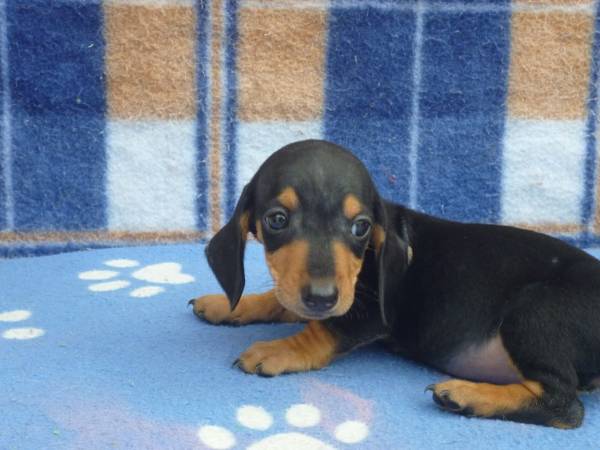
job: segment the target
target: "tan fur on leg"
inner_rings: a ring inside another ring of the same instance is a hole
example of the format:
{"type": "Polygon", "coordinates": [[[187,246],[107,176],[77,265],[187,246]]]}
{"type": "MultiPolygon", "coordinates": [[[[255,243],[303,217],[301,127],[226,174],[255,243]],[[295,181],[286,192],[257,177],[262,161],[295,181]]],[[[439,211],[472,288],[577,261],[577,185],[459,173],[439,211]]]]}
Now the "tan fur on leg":
{"type": "Polygon", "coordinates": [[[233,312],[230,309],[230,303],[226,296],[221,294],[209,295],[200,297],[193,302],[193,310],[196,315],[214,324],[224,323],[243,324],[255,322],[297,322],[301,320],[298,316],[282,307],[277,300],[273,290],[260,294],[253,294],[242,296],[237,306],[233,312]]]}
{"type": "Polygon", "coordinates": [[[434,398],[443,408],[458,412],[469,411],[469,414],[482,417],[492,417],[519,411],[529,406],[540,398],[543,393],[542,387],[539,382],[525,380],[519,384],[498,385],[485,383],[479,383],[455,379],[428,387],[433,390],[434,398]]]}
{"type": "Polygon", "coordinates": [[[320,321],[310,321],[300,333],[290,337],[266,342],[256,342],[242,354],[237,362],[238,366],[247,373],[254,373],[271,376],[289,372],[297,372],[318,369],[328,365],[336,354],[337,340],[320,321]]]}

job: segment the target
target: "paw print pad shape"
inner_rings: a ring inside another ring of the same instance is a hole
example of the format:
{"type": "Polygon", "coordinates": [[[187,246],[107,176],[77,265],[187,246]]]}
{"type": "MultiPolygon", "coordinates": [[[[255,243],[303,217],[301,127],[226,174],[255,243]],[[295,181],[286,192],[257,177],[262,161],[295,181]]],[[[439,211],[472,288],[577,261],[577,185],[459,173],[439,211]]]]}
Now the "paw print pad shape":
{"type": "MultiPolygon", "coordinates": [[[[1,331],[2,338],[10,340],[27,340],[37,338],[44,335],[45,331],[41,328],[27,327],[14,327],[1,331]]],[[[31,317],[31,312],[27,310],[14,310],[12,311],[0,312],[0,323],[12,323],[24,321],[31,317]]]]}
{"type": "MultiPolygon", "coordinates": [[[[268,450],[283,449],[306,450],[331,450],[335,448],[327,443],[308,434],[311,429],[317,427],[321,421],[321,414],[319,409],[313,405],[307,404],[297,404],[290,407],[287,411],[285,417],[287,423],[292,429],[288,432],[266,435],[246,448],[250,450],[268,450]]],[[[205,425],[200,427],[197,434],[200,441],[207,447],[211,449],[232,449],[238,444],[234,432],[226,428],[215,425],[205,425]]],[[[238,408],[236,416],[237,421],[243,428],[259,431],[267,432],[273,424],[273,417],[261,406],[245,405],[238,408]]],[[[344,444],[356,444],[362,442],[368,436],[369,430],[367,425],[360,421],[349,420],[339,424],[335,427],[333,438],[336,442],[344,444]]]]}
{"type": "Polygon", "coordinates": [[[79,279],[94,282],[87,286],[89,290],[95,292],[103,292],[119,290],[129,287],[131,284],[131,280],[123,279],[123,275],[120,270],[114,269],[127,269],[134,270],[128,275],[133,279],[147,283],[152,283],[134,289],[129,292],[129,296],[138,298],[151,297],[159,294],[165,291],[164,285],[189,283],[195,280],[193,276],[182,272],[182,266],[174,262],[167,262],[148,265],[140,268],[140,262],[129,259],[113,259],[103,263],[105,267],[101,269],[96,269],[82,272],[78,274],[79,279]]]}

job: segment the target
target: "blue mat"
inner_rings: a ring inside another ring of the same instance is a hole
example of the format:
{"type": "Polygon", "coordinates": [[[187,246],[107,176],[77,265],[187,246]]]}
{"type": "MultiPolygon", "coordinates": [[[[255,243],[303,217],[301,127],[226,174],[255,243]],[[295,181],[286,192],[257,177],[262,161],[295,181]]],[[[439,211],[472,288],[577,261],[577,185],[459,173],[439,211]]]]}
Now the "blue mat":
{"type": "MultiPolygon", "coordinates": [[[[581,429],[565,431],[508,422],[465,418],[440,411],[423,390],[428,384],[444,379],[444,375],[393,356],[376,344],[352,353],[320,371],[268,378],[246,375],[230,365],[253,341],[273,339],[295,333],[302,325],[211,326],[196,319],[186,305],[189,298],[220,290],[206,264],[200,244],[109,249],[2,261],[0,275],[0,449],[186,449],[197,448],[316,449],[336,448],[347,449],[495,448],[504,449],[531,448],[597,448],[600,441],[600,392],[582,395],[587,414],[581,429]]],[[[247,254],[247,292],[266,290],[271,285],[259,246],[250,244],[247,254]]]]}

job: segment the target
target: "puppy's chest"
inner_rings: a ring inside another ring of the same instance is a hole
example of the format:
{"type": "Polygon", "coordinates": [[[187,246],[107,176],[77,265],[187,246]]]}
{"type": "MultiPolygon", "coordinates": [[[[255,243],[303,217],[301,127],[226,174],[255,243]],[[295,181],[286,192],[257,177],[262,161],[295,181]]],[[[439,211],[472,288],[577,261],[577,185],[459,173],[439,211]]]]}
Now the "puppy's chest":
{"type": "Polygon", "coordinates": [[[513,364],[499,336],[496,336],[485,342],[466,346],[461,349],[448,360],[441,369],[456,377],[499,384],[517,383],[521,380],[521,376],[513,364]]]}

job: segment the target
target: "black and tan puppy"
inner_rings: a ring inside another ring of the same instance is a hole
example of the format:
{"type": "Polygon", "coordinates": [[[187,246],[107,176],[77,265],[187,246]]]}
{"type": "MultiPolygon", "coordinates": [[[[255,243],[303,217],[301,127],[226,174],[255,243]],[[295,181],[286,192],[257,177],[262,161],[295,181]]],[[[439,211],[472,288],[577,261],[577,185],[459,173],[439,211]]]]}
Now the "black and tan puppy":
{"type": "Polygon", "coordinates": [[[245,372],[269,375],[322,368],[336,357],[375,340],[386,340],[406,356],[453,375],[455,379],[428,387],[441,408],[467,415],[498,418],[571,429],[581,424],[584,412],[576,390],[589,389],[600,381],[600,263],[589,255],[554,238],[537,233],[504,226],[458,223],[431,217],[381,199],[363,163],[341,147],[322,141],[305,141],[288,145],[271,156],[244,189],[232,219],[215,236],[206,248],[207,260],[227,295],[208,295],[191,301],[195,313],[210,322],[243,324],[258,321],[309,321],[301,332],[288,338],[252,344],[240,357],[237,364],[245,372]],[[276,287],[264,294],[241,296],[244,286],[243,254],[248,231],[264,245],[268,265],[276,287]]]}

